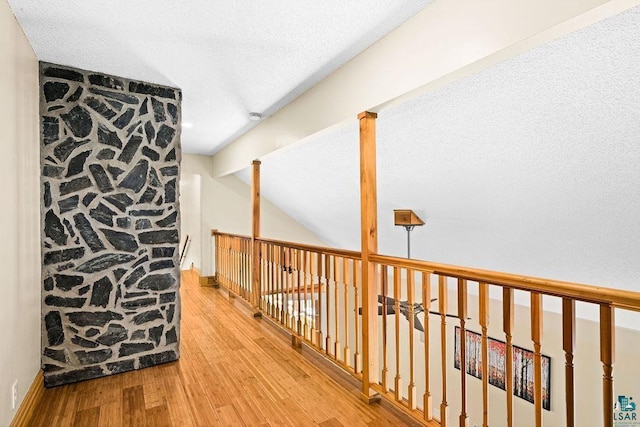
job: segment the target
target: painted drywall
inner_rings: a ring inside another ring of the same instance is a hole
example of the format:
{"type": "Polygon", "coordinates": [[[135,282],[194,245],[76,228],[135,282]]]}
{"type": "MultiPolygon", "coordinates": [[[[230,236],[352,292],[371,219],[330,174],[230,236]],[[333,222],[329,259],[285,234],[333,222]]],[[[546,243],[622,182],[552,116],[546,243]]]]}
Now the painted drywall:
{"type": "MultiPolygon", "coordinates": [[[[200,245],[191,245],[188,253],[196,268],[200,269],[202,275],[212,275],[214,271],[213,260],[213,241],[210,230],[216,229],[222,232],[251,235],[251,187],[233,175],[220,178],[214,178],[211,157],[205,156],[185,154],[182,159],[182,173],[188,180],[181,179],[181,188],[188,187],[190,175],[200,176],[200,224],[195,226],[196,215],[186,214],[183,218],[183,230],[199,230],[200,245]]],[[[261,212],[261,235],[264,237],[324,246],[324,242],[313,233],[267,200],[262,197],[261,212]]],[[[183,212],[198,208],[196,206],[182,205],[183,212]]],[[[191,266],[185,262],[183,268],[191,266]]]]}
{"type": "Polygon", "coordinates": [[[201,267],[200,257],[202,241],[201,224],[201,185],[202,177],[198,174],[182,172],[180,179],[180,195],[181,215],[180,234],[181,238],[180,247],[181,264],[180,265],[181,270],[185,270],[189,269],[193,266],[197,268],[201,267]]]}
{"type": "Polygon", "coordinates": [[[2,325],[0,353],[0,425],[8,426],[16,412],[11,406],[11,386],[18,380],[18,397],[17,408],[40,368],[40,293],[39,158],[38,95],[38,61],[28,41],[4,0],[0,4],[0,109],[0,115],[3,119],[0,134],[2,153],[0,157],[0,180],[4,183],[3,194],[4,207],[0,213],[0,238],[3,243],[0,250],[0,268],[2,272],[2,284],[0,288],[0,321],[2,325]]]}
{"type": "Polygon", "coordinates": [[[214,155],[214,165],[216,176],[235,172],[243,168],[252,160],[308,137],[353,120],[362,110],[378,111],[386,105],[413,97],[452,81],[464,77],[575,30],[639,4],[639,0],[577,0],[563,1],[497,0],[490,3],[467,0],[463,1],[437,1],[428,7],[256,127],[214,155]]]}

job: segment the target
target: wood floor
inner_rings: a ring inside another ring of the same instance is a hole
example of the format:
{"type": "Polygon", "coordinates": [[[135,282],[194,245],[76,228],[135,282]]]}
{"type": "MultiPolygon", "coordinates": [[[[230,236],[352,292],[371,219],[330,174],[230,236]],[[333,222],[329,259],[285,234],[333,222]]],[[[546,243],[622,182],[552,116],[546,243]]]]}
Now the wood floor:
{"type": "Polygon", "coordinates": [[[230,301],[224,291],[198,285],[196,275],[187,272],[183,274],[182,290],[181,359],[176,362],[104,378],[46,390],[30,426],[214,426],[222,425],[255,426],[282,425],[309,426],[379,426],[412,425],[411,421],[387,404],[366,405],[360,401],[356,382],[346,374],[331,369],[328,376],[326,368],[308,349],[293,349],[288,338],[263,319],[255,320],[240,301],[230,301]]]}

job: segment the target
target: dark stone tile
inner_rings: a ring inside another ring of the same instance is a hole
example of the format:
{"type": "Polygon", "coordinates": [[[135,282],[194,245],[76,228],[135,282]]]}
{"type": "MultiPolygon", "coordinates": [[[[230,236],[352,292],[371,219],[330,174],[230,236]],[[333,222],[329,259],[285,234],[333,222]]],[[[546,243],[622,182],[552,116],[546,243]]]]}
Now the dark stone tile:
{"type": "Polygon", "coordinates": [[[47,77],[57,78],[67,80],[80,82],[84,82],[84,78],[82,74],[76,71],[61,68],[53,67],[47,67],[44,72],[44,75],[47,77]]]}
{"type": "Polygon", "coordinates": [[[145,291],[138,291],[136,292],[126,292],[124,296],[125,299],[137,298],[137,297],[150,295],[150,293],[145,291]]]}
{"type": "Polygon", "coordinates": [[[76,312],[66,313],[71,323],[80,327],[89,326],[105,326],[109,322],[113,320],[122,320],[123,316],[120,314],[112,311],[98,312],[89,312],[82,311],[76,312]]]}
{"type": "Polygon", "coordinates": [[[178,109],[176,105],[172,103],[168,102],[167,105],[167,110],[171,119],[171,121],[173,125],[177,125],[178,123],[178,109]]]}
{"type": "Polygon", "coordinates": [[[77,88],[73,93],[73,94],[68,97],[66,101],[68,103],[72,103],[78,101],[83,92],[83,88],[81,87],[77,87],[77,88]]]}
{"type": "Polygon", "coordinates": [[[64,169],[63,167],[45,164],[43,167],[43,173],[42,171],[43,176],[47,177],[56,178],[60,178],[64,169]]]}
{"type": "Polygon", "coordinates": [[[44,231],[46,236],[52,239],[57,245],[62,246],[66,245],[68,237],[62,224],[59,218],[52,210],[46,211],[45,218],[44,231]]]}
{"type": "Polygon", "coordinates": [[[50,187],[50,183],[49,182],[45,182],[43,188],[43,202],[45,207],[47,208],[51,206],[52,200],[50,187]]]}
{"type": "Polygon", "coordinates": [[[176,94],[174,89],[159,86],[151,85],[141,82],[129,82],[129,91],[131,92],[149,95],[172,99],[176,99],[176,94]]]}
{"type": "Polygon", "coordinates": [[[105,276],[94,283],[90,303],[91,306],[97,306],[101,307],[106,308],[109,302],[111,294],[113,290],[113,285],[109,278],[105,276]]]}
{"type": "Polygon", "coordinates": [[[118,180],[117,179],[121,174],[125,172],[125,171],[117,167],[112,166],[108,166],[107,169],[107,170],[111,175],[114,180],[118,180]]]}
{"type": "Polygon", "coordinates": [[[113,356],[113,351],[110,349],[99,349],[101,350],[87,351],[75,351],[74,353],[81,365],[89,365],[94,364],[101,363],[109,359],[113,356]]]}
{"type": "Polygon", "coordinates": [[[118,193],[111,195],[107,196],[106,195],[104,199],[110,203],[119,210],[124,213],[129,205],[130,207],[134,202],[127,194],[123,193],[118,193]]]}
{"type": "Polygon", "coordinates": [[[67,169],[66,177],[70,177],[82,173],[84,170],[84,165],[88,157],[91,153],[90,149],[89,151],[85,151],[72,158],[69,162],[67,169]]]}
{"type": "Polygon", "coordinates": [[[45,265],[57,264],[76,259],[81,259],[84,255],[85,251],[84,247],[76,247],[62,250],[47,252],[44,255],[44,261],[45,265]]]}
{"type": "Polygon", "coordinates": [[[83,197],[83,205],[86,207],[88,207],[97,195],[96,193],[90,192],[83,197]]]}
{"type": "Polygon", "coordinates": [[[84,277],[80,276],[70,276],[66,274],[55,274],[54,276],[56,280],[56,287],[65,291],[69,291],[77,286],[84,284],[84,277]]]}
{"type": "Polygon", "coordinates": [[[179,243],[178,232],[177,228],[172,230],[165,230],[155,231],[143,232],[139,234],[139,241],[144,244],[152,244],[175,243],[179,243]]]}
{"type": "Polygon", "coordinates": [[[140,204],[151,203],[154,199],[157,193],[157,191],[151,187],[147,187],[143,194],[139,199],[137,204],[140,204]]]}
{"type": "Polygon", "coordinates": [[[170,304],[167,310],[167,322],[171,323],[173,320],[175,312],[175,304],[170,304]]]}
{"type": "Polygon", "coordinates": [[[146,146],[143,146],[141,153],[148,158],[153,161],[157,161],[161,158],[158,152],[146,146]]]}
{"type": "Polygon", "coordinates": [[[143,209],[141,210],[131,210],[129,211],[129,215],[136,217],[145,216],[160,216],[164,213],[164,209],[143,209]]]}
{"type": "Polygon", "coordinates": [[[138,259],[132,266],[132,268],[139,267],[137,266],[141,265],[149,260],[149,259],[148,255],[144,255],[144,256],[138,259]]]}
{"type": "MultiPolygon", "coordinates": [[[[75,237],[75,232],[72,226],[69,221],[65,218],[63,219],[63,223],[67,231],[70,235],[71,237],[75,237]]],[[[77,244],[80,242],[76,243],[77,244]]]]}
{"type": "Polygon", "coordinates": [[[150,185],[154,187],[162,187],[162,184],[155,169],[156,168],[151,167],[149,175],[150,175],[150,185]]]}
{"type": "Polygon", "coordinates": [[[67,159],[73,151],[79,147],[84,145],[90,142],[90,139],[78,140],[71,137],[69,137],[57,145],[54,150],[54,155],[58,160],[63,162],[67,160],[67,159]]]}
{"type": "Polygon", "coordinates": [[[70,181],[64,182],[60,184],[59,189],[60,196],[62,196],[79,191],[83,190],[92,186],[91,180],[86,176],[73,179],[70,181]]]}
{"type": "Polygon", "coordinates": [[[118,186],[122,188],[127,188],[137,193],[145,186],[148,169],[149,165],[147,159],[141,159],[132,169],[120,183],[118,186]]]}
{"type": "Polygon", "coordinates": [[[136,220],[135,226],[135,230],[141,230],[153,228],[150,220],[145,218],[146,219],[140,219],[136,220]]]}
{"type": "Polygon", "coordinates": [[[89,112],[81,106],[75,106],[66,114],[62,114],[61,117],[73,134],[75,136],[79,138],[84,138],[90,134],[93,126],[93,121],[89,112]]]}
{"type": "Polygon", "coordinates": [[[45,315],[45,328],[47,332],[47,341],[49,346],[55,346],[63,344],[65,339],[64,334],[60,313],[57,311],[51,311],[45,315]]]}
{"type": "Polygon", "coordinates": [[[55,106],[48,107],[47,110],[49,112],[50,112],[57,110],[62,109],[65,107],[62,105],[53,105],[55,106]]]}
{"type": "Polygon", "coordinates": [[[124,90],[124,82],[117,78],[110,76],[99,74],[90,74],[88,77],[89,81],[92,85],[96,85],[104,87],[110,89],[120,90],[124,90]]]}
{"type": "Polygon", "coordinates": [[[146,331],[144,330],[137,330],[132,333],[131,340],[144,340],[146,337],[146,331]]]}
{"type": "Polygon", "coordinates": [[[45,363],[43,366],[43,371],[48,373],[49,372],[53,372],[60,371],[64,369],[64,367],[57,365],[49,363],[45,363]]]}
{"type": "Polygon", "coordinates": [[[138,244],[134,236],[130,234],[125,232],[112,230],[103,228],[100,228],[100,230],[105,236],[109,242],[116,250],[128,252],[135,252],[138,248],[138,244]]]}
{"type": "Polygon", "coordinates": [[[73,216],[74,222],[80,234],[83,239],[87,244],[92,252],[95,253],[106,249],[103,243],[97,234],[92,227],[90,222],[83,213],[78,213],[73,216]]]}
{"type": "Polygon", "coordinates": [[[75,209],[77,208],[79,201],[79,196],[76,195],[71,197],[58,201],[59,210],[61,214],[75,209]]]}
{"type": "Polygon", "coordinates": [[[111,99],[106,99],[106,102],[112,106],[114,108],[119,111],[121,111],[124,105],[124,104],[118,101],[111,99]]]}
{"type": "Polygon", "coordinates": [[[106,105],[106,104],[97,99],[93,97],[86,97],[84,101],[90,108],[99,114],[106,119],[110,120],[118,114],[106,105]]]}
{"type": "Polygon", "coordinates": [[[59,307],[76,308],[81,308],[84,304],[86,302],[86,298],[68,298],[51,295],[47,295],[45,298],[45,304],[51,306],[59,307]]]}
{"type": "Polygon", "coordinates": [[[53,374],[47,375],[45,372],[44,381],[45,388],[49,388],[77,382],[101,377],[106,375],[101,366],[95,365],[87,368],[75,370],[58,374],[53,374]]]}
{"type": "Polygon", "coordinates": [[[47,291],[52,291],[54,287],[54,281],[52,277],[48,277],[44,279],[44,290],[47,291]]]}
{"type": "Polygon", "coordinates": [[[102,223],[111,227],[113,226],[113,216],[116,215],[116,212],[110,209],[105,205],[101,203],[98,203],[97,207],[90,210],[90,216],[96,220],[102,223]]]}
{"type": "Polygon", "coordinates": [[[126,360],[122,361],[108,363],[106,365],[108,370],[113,374],[115,374],[129,371],[134,370],[134,360],[126,360]]]}
{"type": "Polygon", "coordinates": [[[143,122],[140,120],[128,127],[126,132],[126,136],[129,137],[137,130],[137,131],[140,135],[142,132],[141,123],[143,122]]]}
{"type": "Polygon", "coordinates": [[[144,126],[146,136],[149,144],[151,144],[151,143],[155,137],[155,129],[151,121],[147,121],[144,126]]]}
{"type": "Polygon", "coordinates": [[[148,98],[145,98],[140,108],[139,113],[140,116],[145,115],[148,113],[148,98]]]}
{"type": "Polygon", "coordinates": [[[172,287],[176,282],[176,280],[171,274],[167,273],[168,274],[150,274],[143,278],[137,285],[138,289],[146,289],[154,291],[163,291],[168,289],[172,287]]]}
{"type": "Polygon", "coordinates": [[[162,304],[173,302],[175,302],[176,298],[176,292],[168,292],[170,293],[166,293],[160,294],[159,303],[162,304]]]}
{"type": "Polygon", "coordinates": [[[122,343],[120,347],[118,357],[124,357],[143,352],[149,351],[154,349],[153,343],[122,343]]]}
{"type": "Polygon", "coordinates": [[[83,295],[87,293],[92,288],[88,285],[87,285],[77,290],[79,295],[83,295]]]}
{"type": "Polygon", "coordinates": [[[158,299],[154,298],[139,298],[141,299],[130,300],[126,300],[121,303],[122,308],[128,310],[135,310],[141,308],[152,306],[156,305],[158,299]]]}
{"type": "Polygon", "coordinates": [[[157,123],[160,123],[166,120],[166,117],[164,108],[164,104],[160,101],[159,101],[152,97],[151,100],[152,107],[154,114],[154,118],[157,123]]]}
{"type": "Polygon", "coordinates": [[[127,229],[131,228],[132,223],[131,218],[127,217],[121,217],[116,219],[116,223],[118,227],[123,229],[127,229]]]}
{"type": "Polygon", "coordinates": [[[64,350],[62,349],[57,350],[49,348],[50,347],[45,347],[44,350],[43,354],[44,356],[62,363],[68,363],[68,359],[64,350]]]}
{"type": "Polygon", "coordinates": [[[176,200],[176,179],[172,179],[165,184],[165,195],[164,197],[165,203],[174,203],[176,200]]]}
{"type": "Polygon", "coordinates": [[[164,327],[165,326],[161,325],[160,326],[149,328],[149,339],[155,343],[155,346],[159,346],[160,342],[164,328],[164,327]]]}
{"type": "Polygon", "coordinates": [[[177,211],[170,214],[164,218],[156,222],[157,225],[164,228],[175,224],[176,223],[178,212],[177,214],[177,211]]]}
{"type": "Polygon", "coordinates": [[[99,95],[122,102],[126,104],[139,104],[139,100],[137,97],[121,93],[95,88],[90,88],[89,91],[94,94],[99,95]]]}
{"type": "Polygon", "coordinates": [[[104,149],[100,150],[97,156],[98,161],[99,160],[110,160],[114,158],[115,156],[115,151],[107,148],[104,149]]]}
{"type": "Polygon", "coordinates": [[[176,148],[172,148],[169,152],[165,157],[165,162],[175,161],[176,159],[176,148]]]}
{"type": "Polygon", "coordinates": [[[100,330],[96,328],[88,328],[85,333],[86,336],[89,337],[93,337],[99,334],[100,332],[100,330]]]}
{"type": "Polygon", "coordinates": [[[135,255],[113,253],[107,253],[94,258],[77,267],[77,271],[84,273],[92,273],[105,270],[116,265],[127,263],[132,261],[135,259],[135,255]]]}
{"type": "Polygon", "coordinates": [[[175,129],[172,128],[164,124],[163,123],[157,134],[155,145],[165,149],[172,141],[175,134],[175,129]]]}
{"type": "Polygon", "coordinates": [[[177,339],[176,328],[174,327],[172,328],[166,332],[166,337],[165,344],[167,345],[172,344],[177,342],[177,339]]]}
{"type": "Polygon", "coordinates": [[[146,272],[143,266],[139,266],[132,272],[127,276],[123,283],[127,289],[130,287],[143,277],[146,273],[146,272]]]}
{"type": "Polygon", "coordinates": [[[150,271],[155,271],[170,268],[174,268],[175,266],[172,260],[170,259],[166,259],[168,260],[163,260],[150,263],[150,271]]]}
{"type": "MultiPolygon", "coordinates": [[[[142,142],[142,137],[137,135],[133,135],[129,140],[118,158],[119,161],[129,164],[133,158],[142,142]]],[[[146,176],[146,169],[145,174],[146,176]]]]}
{"type": "Polygon", "coordinates": [[[102,124],[98,124],[98,143],[111,146],[118,148],[122,148],[122,142],[121,140],[115,131],[111,131],[108,127],[102,124]]]}
{"type": "Polygon", "coordinates": [[[172,166],[168,167],[164,167],[160,169],[161,174],[164,176],[177,176],[178,174],[178,166],[172,166]]]}
{"type": "Polygon", "coordinates": [[[96,341],[101,344],[110,347],[114,346],[116,343],[124,341],[128,339],[128,332],[126,328],[119,324],[111,323],[108,327],[106,332],[99,337],[98,337],[96,341]]]}
{"type": "Polygon", "coordinates": [[[42,116],[42,123],[43,141],[46,146],[58,140],[60,131],[59,126],[59,121],[57,117],[42,116]]]}
{"type": "Polygon", "coordinates": [[[68,83],[62,82],[49,81],[44,83],[43,88],[46,103],[51,102],[63,98],[66,94],[69,91],[70,87],[68,83]]]}
{"type": "MultiPolygon", "coordinates": [[[[59,272],[65,271],[71,269],[75,267],[75,263],[71,262],[63,264],[57,266],[56,269],[59,272]]],[[[79,238],[77,238],[75,243],[78,244],[79,244],[79,238]]]]}
{"type": "Polygon", "coordinates": [[[126,274],[127,270],[127,269],[120,268],[112,270],[116,281],[118,281],[126,274]]]}
{"type": "Polygon", "coordinates": [[[113,124],[116,128],[121,129],[122,129],[128,125],[131,121],[134,116],[135,112],[135,110],[131,108],[129,108],[114,121],[113,124]]]}
{"type": "Polygon", "coordinates": [[[110,180],[102,166],[98,164],[89,164],[89,169],[94,178],[99,190],[103,193],[108,193],[114,190],[110,180]]]}
{"type": "Polygon", "coordinates": [[[71,341],[72,343],[84,348],[97,348],[99,345],[95,342],[76,335],[76,336],[72,337],[71,341]]]}
{"type": "Polygon", "coordinates": [[[136,325],[138,325],[150,322],[159,319],[163,319],[163,318],[159,310],[155,310],[147,311],[136,315],[134,316],[133,321],[136,325]]]}
{"type": "Polygon", "coordinates": [[[140,356],[139,361],[139,367],[140,369],[152,366],[170,362],[178,360],[178,355],[173,351],[167,351],[156,354],[140,356]]]}

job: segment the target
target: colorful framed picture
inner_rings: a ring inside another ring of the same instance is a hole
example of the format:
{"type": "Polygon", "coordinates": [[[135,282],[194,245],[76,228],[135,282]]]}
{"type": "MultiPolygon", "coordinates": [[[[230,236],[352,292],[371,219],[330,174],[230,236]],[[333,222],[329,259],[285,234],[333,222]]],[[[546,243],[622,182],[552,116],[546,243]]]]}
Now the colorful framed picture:
{"type": "MultiPolygon", "coordinates": [[[[513,359],[514,381],[513,385],[514,395],[530,402],[534,404],[534,353],[521,347],[513,346],[513,359]]],[[[550,410],[550,358],[542,354],[542,404],[544,409],[550,410]]]]}

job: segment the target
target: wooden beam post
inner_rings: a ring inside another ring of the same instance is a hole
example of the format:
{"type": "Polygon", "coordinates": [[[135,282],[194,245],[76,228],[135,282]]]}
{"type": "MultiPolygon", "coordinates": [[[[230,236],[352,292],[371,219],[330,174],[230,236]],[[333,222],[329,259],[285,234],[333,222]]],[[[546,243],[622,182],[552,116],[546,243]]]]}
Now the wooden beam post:
{"type": "Polygon", "coordinates": [[[261,292],[260,267],[260,247],[256,240],[260,235],[260,166],[261,162],[255,159],[252,163],[252,187],[251,191],[252,201],[252,230],[251,249],[252,247],[251,281],[253,297],[253,317],[259,317],[263,316],[260,310],[261,292]]]}
{"type": "Polygon", "coordinates": [[[364,112],[358,115],[360,127],[360,177],[361,199],[361,241],[362,263],[362,331],[363,357],[363,380],[362,399],[368,403],[379,400],[379,395],[371,390],[370,385],[378,383],[378,339],[377,316],[378,296],[376,270],[374,265],[368,261],[370,254],[376,254],[378,250],[377,227],[377,200],[376,177],[376,130],[375,126],[377,114],[370,112],[364,112]]]}

